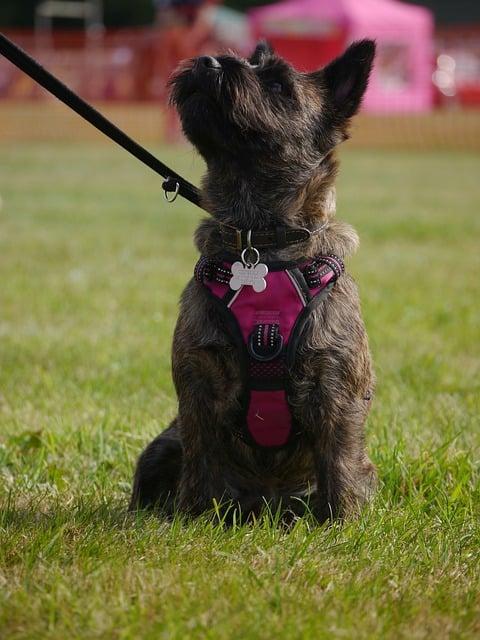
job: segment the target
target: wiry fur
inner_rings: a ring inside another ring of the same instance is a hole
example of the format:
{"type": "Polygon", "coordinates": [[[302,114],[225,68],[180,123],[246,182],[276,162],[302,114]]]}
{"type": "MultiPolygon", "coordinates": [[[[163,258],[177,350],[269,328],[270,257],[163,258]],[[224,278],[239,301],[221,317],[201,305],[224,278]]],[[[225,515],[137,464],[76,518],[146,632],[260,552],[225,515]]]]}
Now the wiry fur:
{"type": "MultiPolygon", "coordinates": [[[[364,450],[364,426],[375,381],[356,286],[348,274],[341,277],[328,297],[318,305],[306,324],[291,373],[293,383],[289,399],[293,414],[304,431],[299,440],[279,451],[247,446],[232,434],[232,427],[239,429],[243,388],[235,345],[225,329],[221,317],[202,286],[192,279],[183,293],[173,346],[173,374],[180,410],[172,425],[146,448],[137,464],[131,508],[157,506],[170,514],[174,508],[195,515],[211,508],[214,500],[239,506],[243,514],[258,514],[266,502],[298,512],[302,510],[298,498],[308,496],[310,509],[320,520],[357,511],[375,485],[375,470],[364,450]]],[[[220,223],[227,223],[243,229],[258,229],[280,225],[315,228],[327,221],[326,229],[300,245],[261,253],[261,260],[290,260],[332,252],[344,258],[354,253],[359,241],[352,227],[335,219],[335,179],[337,168],[333,147],[347,137],[349,121],[361,104],[374,56],[374,43],[366,40],[352,45],[345,54],[322,70],[311,74],[298,73],[266,45],[260,43],[249,61],[229,55],[216,58],[221,68],[211,66],[211,58],[186,61],[172,80],[172,99],[180,114],[185,133],[206,160],[207,170],[202,189],[203,203],[212,216],[201,223],[194,238],[201,254],[213,256],[221,250],[220,223]]]]}

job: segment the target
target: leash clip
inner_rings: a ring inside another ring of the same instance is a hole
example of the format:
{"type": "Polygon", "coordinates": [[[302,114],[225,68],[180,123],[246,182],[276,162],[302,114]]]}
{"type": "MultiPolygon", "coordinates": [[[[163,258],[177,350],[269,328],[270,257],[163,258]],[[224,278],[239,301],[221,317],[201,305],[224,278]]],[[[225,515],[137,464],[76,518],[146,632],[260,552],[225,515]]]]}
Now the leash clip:
{"type": "Polygon", "coordinates": [[[162,185],[164,192],[164,197],[168,203],[173,203],[176,199],[178,195],[180,187],[180,183],[172,178],[168,177],[164,181],[162,185]],[[168,193],[173,193],[173,195],[170,199],[168,193]]]}

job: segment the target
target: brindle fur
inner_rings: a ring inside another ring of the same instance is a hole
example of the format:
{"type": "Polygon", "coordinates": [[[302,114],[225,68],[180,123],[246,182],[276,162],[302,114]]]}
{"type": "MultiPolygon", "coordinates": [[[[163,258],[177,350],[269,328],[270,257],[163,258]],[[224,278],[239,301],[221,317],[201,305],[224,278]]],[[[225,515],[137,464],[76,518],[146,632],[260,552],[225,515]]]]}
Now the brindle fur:
{"type": "MultiPolygon", "coordinates": [[[[173,376],[179,403],[178,417],[143,451],[136,469],[131,508],[158,507],[170,515],[175,509],[194,516],[212,508],[213,502],[238,505],[242,514],[259,514],[266,503],[296,512],[302,512],[300,497],[308,499],[309,508],[320,521],[356,512],[374,488],[376,472],[365,451],[364,428],[374,383],[371,361],[356,285],[346,273],[310,316],[301,339],[291,374],[290,406],[303,434],[295,443],[277,451],[246,445],[232,434],[232,428],[240,429],[243,385],[239,370],[237,349],[224,326],[224,322],[202,285],[191,279],[183,294],[173,344],[173,376]]],[[[355,251],[359,238],[350,226],[335,219],[335,178],[338,166],[332,149],[346,137],[350,118],[357,112],[367,84],[375,49],[371,40],[353,44],[345,54],[317,73],[300,74],[261,42],[249,61],[230,55],[217,57],[222,69],[213,68],[211,57],[187,61],[172,79],[172,99],[180,114],[185,133],[207,162],[207,172],[202,184],[203,204],[213,217],[202,222],[194,235],[199,252],[210,257],[221,251],[220,222],[244,229],[272,227],[278,224],[313,229],[327,221],[325,230],[299,245],[261,253],[261,260],[291,260],[332,252],[345,259],[355,251]]]]}

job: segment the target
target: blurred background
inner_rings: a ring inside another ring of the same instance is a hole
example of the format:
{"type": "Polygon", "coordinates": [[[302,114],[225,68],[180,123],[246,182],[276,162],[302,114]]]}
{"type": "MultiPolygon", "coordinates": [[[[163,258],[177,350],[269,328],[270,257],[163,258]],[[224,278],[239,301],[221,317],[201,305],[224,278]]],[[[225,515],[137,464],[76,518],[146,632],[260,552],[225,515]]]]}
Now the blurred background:
{"type": "Polygon", "coordinates": [[[247,54],[262,35],[300,69],[315,69],[342,51],[351,40],[371,36],[378,41],[378,58],[361,114],[354,120],[351,140],[341,145],[337,216],[354,226],[362,240],[360,250],[347,264],[359,286],[378,382],[368,426],[368,446],[382,481],[379,501],[360,523],[316,532],[299,528],[278,539],[270,528],[217,535],[222,530],[171,526],[135,518],[131,528],[124,517],[136,456],[178,413],[171,373],[171,339],[178,312],[178,299],[199,258],[192,239],[202,211],[181,197],[169,206],[163,198],[161,178],[110,141],[0,56],[0,638],[133,638],[258,637],[437,638],[478,638],[478,585],[480,401],[480,0],[430,0],[416,4],[391,0],[292,0],[264,5],[247,0],[220,2],[189,0],[0,0],[0,29],[40,60],[44,65],[185,178],[199,185],[204,162],[183,140],[174,112],[167,107],[166,80],[182,58],[232,48],[247,54]]]}
{"type": "MultiPolygon", "coordinates": [[[[367,36],[377,39],[379,57],[351,145],[370,148],[480,149],[480,3],[472,0],[425,0],[416,4],[391,0],[285,0],[268,4],[261,0],[19,0],[2,0],[0,7],[0,28],[85,98],[96,103],[121,126],[148,143],[176,142],[182,139],[175,114],[168,109],[166,87],[167,78],[182,58],[232,49],[247,55],[258,38],[265,37],[298,68],[312,71],[340,53],[350,41],[367,36]]],[[[0,57],[0,141],[88,139],[97,135],[4,59],[0,57]],[[55,112],[55,127],[50,119],[55,112]]]]}

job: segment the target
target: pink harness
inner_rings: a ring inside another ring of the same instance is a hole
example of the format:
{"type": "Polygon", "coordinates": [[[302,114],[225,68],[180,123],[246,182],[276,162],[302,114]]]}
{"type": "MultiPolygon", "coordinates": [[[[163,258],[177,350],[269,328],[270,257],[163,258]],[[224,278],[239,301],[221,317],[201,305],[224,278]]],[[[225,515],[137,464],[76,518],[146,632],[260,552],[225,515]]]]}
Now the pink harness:
{"type": "Polygon", "coordinates": [[[289,372],[293,364],[297,345],[306,321],[313,308],[326,296],[344,270],[343,260],[333,255],[319,257],[299,265],[282,265],[268,264],[269,270],[266,276],[266,290],[256,293],[251,286],[245,285],[235,292],[229,286],[231,275],[231,263],[201,257],[195,268],[195,277],[213,296],[218,308],[224,315],[227,329],[240,349],[240,365],[243,371],[246,390],[244,399],[245,427],[244,432],[235,434],[249,443],[265,447],[280,447],[286,444],[299,432],[295,429],[288,400],[289,372]]]}

